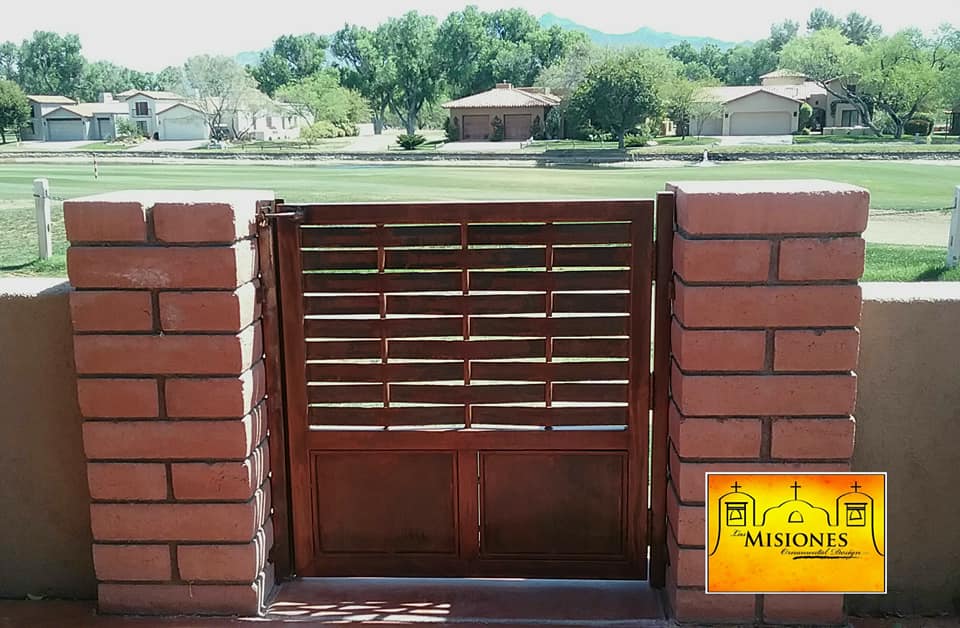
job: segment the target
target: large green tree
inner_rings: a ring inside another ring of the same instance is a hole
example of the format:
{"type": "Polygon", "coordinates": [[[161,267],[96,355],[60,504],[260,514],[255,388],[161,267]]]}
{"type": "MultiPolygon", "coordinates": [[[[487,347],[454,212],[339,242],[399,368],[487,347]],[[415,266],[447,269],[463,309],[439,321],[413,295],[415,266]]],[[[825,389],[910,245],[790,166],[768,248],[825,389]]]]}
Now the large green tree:
{"type": "Polygon", "coordinates": [[[0,80],[0,142],[6,145],[6,130],[11,129],[16,133],[29,122],[31,115],[31,109],[25,93],[16,83],[8,80],[0,80]]]}
{"type": "Polygon", "coordinates": [[[807,30],[813,32],[828,29],[839,29],[841,25],[841,21],[831,12],[821,7],[817,7],[810,12],[807,22],[807,30]]]}
{"type": "Polygon", "coordinates": [[[771,49],[778,54],[786,44],[795,37],[797,36],[800,26],[798,22],[791,20],[786,20],[782,22],[773,24],[770,29],[770,33],[769,40],[771,49]]]}
{"type": "Polygon", "coordinates": [[[0,80],[18,81],[19,77],[19,68],[20,48],[13,42],[8,41],[0,43],[0,80]]]}
{"type": "Polygon", "coordinates": [[[357,123],[369,118],[369,108],[359,92],[340,86],[339,75],[331,69],[313,75],[295,83],[285,85],[276,92],[276,97],[281,101],[291,104],[302,118],[312,124],[319,121],[329,122],[347,134],[354,134],[354,128],[357,123]]]}
{"type": "Polygon", "coordinates": [[[857,12],[851,12],[844,19],[840,27],[842,32],[850,42],[856,45],[864,45],[869,41],[881,35],[881,27],[875,23],[869,18],[857,12]]]}
{"type": "Polygon", "coordinates": [[[396,95],[396,67],[392,58],[388,56],[384,28],[372,31],[360,26],[348,25],[336,33],[333,39],[332,50],[337,59],[343,84],[357,91],[365,98],[371,109],[375,134],[381,135],[386,115],[396,95]]]}
{"type": "Polygon", "coordinates": [[[760,85],[760,76],[776,69],[779,63],[779,55],[773,49],[769,40],[765,39],[752,44],[738,45],[729,51],[727,68],[723,83],[730,85],[760,85]]]}
{"type": "Polygon", "coordinates": [[[81,53],[81,45],[78,36],[74,34],[60,35],[56,33],[44,31],[36,31],[31,38],[24,41],[20,46],[18,77],[21,87],[29,94],[39,94],[60,95],[77,98],[81,89],[84,59],[81,53]]]}
{"type": "Polygon", "coordinates": [[[677,68],[665,54],[660,51],[646,49],[621,54],[603,61],[591,67],[587,72],[584,80],[571,98],[570,106],[580,119],[588,121],[595,128],[610,132],[617,137],[620,149],[625,148],[625,134],[647,119],[659,116],[663,107],[663,93],[668,82],[676,76],[677,68]]]}
{"type": "Polygon", "coordinates": [[[259,91],[253,78],[232,58],[223,56],[199,55],[187,59],[181,71],[180,86],[179,91],[186,96],[188,101],[203,113],[212,135],[216,137],[225,129],[235,138],[243,135],[244,129],[236,128],[234,113],[245,112],[248,119],[267,113],[270,107],[270,101],[259,91]]]}
{"type": "Polygon", "coordinates": [[[105,61],[98,61],[84,64],[77,93],[77,98],[82,101],[96,101],[103,93],[114,94],[130,89],[159,89],[154,74],[140,72],[105,61]]]}
{"type": "Polygon", "coordinates": [[[434,17],[411,11],[398,18],[391,18],[382,25],[382,51],[392,60],[394,69],[394,95],[390,102],[391,109],[400,119],[409,135],[415,134],[420,111],[426,103],[434,101],[439,95],[442,73],[435,46],[437,37],[437,22],[434,17]]]}
{"type": "Polygon", "coordinates": [[[279,89],[285,85],[300,81],[320,71],[325,65],[326,53],[329,43],[327,38],[314,34],[284,35],[275,40],[271,50],[261,53],[259,63],[250,69],[259,86],[260,90],[271,96],[279,89]]]}

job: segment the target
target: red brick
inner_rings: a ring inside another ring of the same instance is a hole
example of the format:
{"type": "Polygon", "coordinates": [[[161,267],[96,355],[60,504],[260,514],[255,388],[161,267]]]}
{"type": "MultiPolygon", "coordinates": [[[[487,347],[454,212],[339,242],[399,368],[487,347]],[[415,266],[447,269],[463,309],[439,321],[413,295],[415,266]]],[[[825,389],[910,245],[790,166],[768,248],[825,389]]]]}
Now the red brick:
{"type": "Polygon", "coordinates": [[[249,584],[213,584],[207,585],[185,584],[100,584],[98,588],[98,609],[101,614],[179,615],[229,615],[254,616],[259,613],[270,588],[265,582],[272,582],[272,576],[266,579],[261,576],[256,582],[249,584]]]}
{"type": "Polygon", "coordinates": [[[675,316],[686,327],[730,327],[737,328],[760,327],[797,327],[854,326],[859,323],[861,310],[861,288],[857,285],[815,286],[689,286],[676,282],[675,316]]]}
{"type": "Polygon", "coordinates": [[[93,335],[75,336],[74,345],[77,374],[174,374],[223,375],[241,373],[262,357],[262,339],[259,323],[235,335],[93,335]]]}
{"type": "Polygon", "coordinates": [[[854,444],[855,424],[853,417],[835,419],[775,419],[772,425],[771,454],[772,458],[799,459],[845,459],[852,456],[854,444]]]}
{"type": "Polygon", "coordinates": [[[705,498],[705,472],[775,472],[790,473],[813,472],[845,472],[851,470],[848,462],[740,462],[681,462],[675,450],[671,449],[669,466],[672,481],[680,500],[685,503],[703,503],[705,498]]]}
{"type": "Polygon", "coordinates": [[[67,250],[68,275],[72,286],[79,288],[92,288],[233,289],[252,280],[256,276],[257,268],[254,244],[244,241],[231,246],[213,247],[95,247],[73,246],[67,250]]]}
{"type": "Polygon", "coordinates": [[[189,463],[176,463],[172,465],[173,490],[175,498],[179,500],[236,500],[249,499],[257,488],[261,486],[267,477],[270,467],[267,447],[262,442],[248,458],[242,461],[189,463]]]}
{"type": "Polygon", "coordinates": [[[699,330],[686,329],[674,320],[672,330],[671,349],[679,365],[686,371],[752,371],[763,370],[765,366],[766,342],[766,335],[765,331],[699,330]]]}
{"type": "Polygon", "coordinates": [[[779,279],[787,281],[848,280],[858,279],[863,275],[865,258],[865,243],[863,238],[842,238],[820,239],[813,238],[789,239],[781,241],[779,259],[779,279]]]}
{"type": "Polygon", "coordinates": [[[182,579],[189,582],[207,581],[226,582],[252,582],[265,567],[268,554],[273,542],[272,524],[269,520],[250,543],[239,545],[180,545],[177,550],[179,570],[182,579]]]}
{"type": "Polygon", "coordinates": [[[159,407],[157,381],[153,379],[98,379],[82,378],[77,381],[79,407],[83,416],[87,418],[143,418],[158,417],[159,407]]]}
{"type": "Polygon", "coordinates": [[[96,463],[92,462],[87,464],[87,475],[91,498],[95,500],[163,500],[167,498],[167,478],[165,465],[157,463],[96,463]]]}
{"type": "Polygon", "coordinates": [[[861,233],[865,230],[869,208],[869,194],[867,190],[851,185],[817,180],[759,181],[707,181],[671,183],[666,188],[676,191],[677,218],[678,226],[685,232],[696,235],[837,234],[861,233]]]}
{"type": "Polygon", "coordinates": [[[63,203],[64,222],[67,240],[71,242],[145,242],[147,234],[145,210],[141,202],[119,202],[74,200],[63,203]]]}
{"type": "Polygon", "coordinates": [[[269,514],[269,492],[261,489],[250,501],[243,503],[190,504],[174,503],[150,504],[124,503],[95,503],[91,505],[91,526],[94,539],[100,541],[168,541],[237,542],[247,543],[253,539],[269,514]]]}
{"type": "Polygon", "coordinates": [[[168,379],[165,384],[165,395],[167,416],[174,418],[215,418],[241,416],[251,411],[265,396],[265,378],[262,360],[236,378],[214,378],[168,379]]]}
{"type": "Polygon", "coordinates": [[[773,623],[822,625],[838,625],[845,624],[844,599],[843,594],[805,594],[801,595],[769,594],[764,596],[763,608],[764,622],[773,623]]]}
{"type": "Polygon", "coordinates": [[[755,418],[686,418],[680,413],[675,404],[670,403],[670,439],[683,458],[756,458],[760,456],[761,438],[761,421],[755,418]]]}
{"type": "Polygon", "coordinates": [[[100,460],[179,459],[186,460],[208,459],[241,460],[247,458],[263,438],[265,417],[260,407],[244,418],[218,421],[154,421],[86,422],[83,426],[84,447],[89,460],[100,460]]]}
{"type": "Polygon", "coordinates": [[[156,237],[159,241],[171,243],[217,242],[231,242],[256,235],[256,204],[258,200],[272,200],[273,194],[244,191],[217,191],[213,198],[198,200],[184,198],[176,202],[158,202],[153,205],[152,213],[156,237]]]}
{"type": "Polygon", "coordinates": [[[847,330],[815,330],[777,331],[775,335],[774,368],[779,371],[848,371],[856,369],[859,349],[859,331],[855,329],[847,330]]]}
{"type": "Polygon", "coordinates": [[[675,364],[670,383],[673,397],[681,413],[687,416],[749,416],[782,415],[791,416],[848,415],[852,413],[855,405],[857,380],[854,374],[803,375],[683,375],[675,364]]]}
{"type": "Polygon", "coordinates": [[[703,588],[705,584],[705,552],[703,548],[680,548],[671,534],[667,534],[668,553],[674,581],[679,586],[693,586],[703,588]]]}
{"type": "Polygon", "coordinates": [[[673,585],[668,585],[667,593],[672,612],[672,618],[681,622],[697,622],[708,624],[738,622],[749,625],[753,625],[756,609],[756,595],[708,595],[701,589],[680,589],[673,585]]]}
{"type": "Polygon", "coordinates": [[[248,326],[255,320],[260,319],[260,305],[256,298],[257,286],[256,282],[250,282],[231,292],[224,291],[180,292],[162,292],[159,296],[159,306],[161,326],[164,331],[196,332],[200,331],[221,332],[236,332],[248,326]]]}
{"type": "Polygon", "coordinates": [[[97,579],[101,581],[162,581],[171,579],[172,573],[169,545],[113,545],[93,544],[93,558],[97,579]]]}
{"type": "Polygon", "coordinates": [[[764,282],[769,278],[771,243],[766,240],[690,240],[677,235],[674,240],[674,271],[687,282],[764,282]]]}
{"type": "Polygon", "coordinates": [[[96,331],[153,331],[153,309],[150,291],[72,291],[70,297],[71,314],[74,330],[79,332],[96,331]]]}
{"type": "Polygon", "coordinates": [[[705,542],[706,526],[704,506],[692,506],[681,504],[673,488],[667,490],[667,514],[671,530],[670,534],[675,535],[679,544],[686,545],[703,545],[705,542]]]}

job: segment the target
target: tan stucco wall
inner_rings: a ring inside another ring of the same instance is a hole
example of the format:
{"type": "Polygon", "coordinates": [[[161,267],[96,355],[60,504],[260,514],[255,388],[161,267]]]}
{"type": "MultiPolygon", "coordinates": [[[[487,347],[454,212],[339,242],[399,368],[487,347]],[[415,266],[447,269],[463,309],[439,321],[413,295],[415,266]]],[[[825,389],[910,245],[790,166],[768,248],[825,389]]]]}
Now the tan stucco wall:
{"type": "Polygon", "coordinates": [[[884,596],[848,596],[849,611],[897,611],[908,614],[960,612],[960,418],[960,287],[960,283],[877,284],[864,284],[864,292],[856,441],[853,464],[855,470],[888,472],[888,594],[884,596]]]}
{"type": "Polygon", "coordinates": [[[95,583],[92,564],[89,501],[81,435],[81,420],[77,406],[72,337],[68,299],[69,285],[62,279],[0,279],[0,421],[3,435],[0,467],[0,598],[22,598],[28,594],[52,597],[95,598],[95,583]]]}

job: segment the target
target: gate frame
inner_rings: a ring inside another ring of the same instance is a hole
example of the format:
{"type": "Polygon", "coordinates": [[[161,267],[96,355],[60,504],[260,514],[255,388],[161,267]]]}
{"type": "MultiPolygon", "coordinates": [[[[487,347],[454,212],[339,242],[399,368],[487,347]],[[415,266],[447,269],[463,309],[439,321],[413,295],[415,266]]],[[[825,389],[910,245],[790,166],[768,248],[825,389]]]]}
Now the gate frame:
{"type": "MultiPolygon", "coordinates": [[[[304,370],[306,361],[304,347],[285,347],[283,329],[285,325],[301,325],[304,316],[302,299],[288,300],[286,308],[281,290],[283,276],[288,283],[302,272],[299,256],[282,255],[280,242],[295,237],[304,213],[298,204],[285,205],[283,198],[272,202],[264,202],[258,208],[258,244],[260,268],[259,300],[262,306],[266,368],[267,405],[271,468],[275,541],[270,555],[279,581],[296,577],[297,545],[293,529],[292,502],[297,489],[292,482],[294,468],[289,439],[289,409],[291,393],[295,403],[305,404],[305,389],[297,393],[298,386],[288,387],[290,373],[304,370]]],[[[650,414],[647,450],[650,462],[646,472],[649,492],[644,529],[648,554],[646,578],[652,588],[664,589],[668,558],[666,540],[666,508],[668,445],[669,371],[671,356],[670,337],[673,291],[673,243],[675,227],[675,194],[671,191],[658,193],[654,202],[654,222],[650,264],[653,289],[649,302],[652,306],[653,328],[649,341],[653,356],[648,388],[650,414]]],[[[300,487],[301,499],[310,499],[308,487],[300,487]]]]}

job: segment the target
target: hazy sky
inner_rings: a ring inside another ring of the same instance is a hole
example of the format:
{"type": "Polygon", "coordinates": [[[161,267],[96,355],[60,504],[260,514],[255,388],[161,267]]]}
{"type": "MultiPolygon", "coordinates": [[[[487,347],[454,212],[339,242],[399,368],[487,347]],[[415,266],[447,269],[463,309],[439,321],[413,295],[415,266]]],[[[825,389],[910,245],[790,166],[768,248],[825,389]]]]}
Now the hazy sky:
{"type": "MultiPolygon", "coordinates": [[[[347,22],[373,26],[386,18],[414,9],[441,17],[465,5],[451,0],[168,0],[137,2],[133,0],[102,0],[92,3],[69,0],[45,0],[36,6],[26,0],[4,0],[0,19],[0,41],[11,40],[19,42],[36,29],[78,33],[87,59],[108,60],[142,70],[158,70],[167,65],[178,64],[190,55],[205,52],[232,55],[241,51],[263,49],[279,34],[308,32],[331,33],[347,22]]],[[[476,0],[472,3],[486,10],[520,6],[537,15],[549,12],[610,33],[630,32],[642,26],[683,35],[704,35],[732,41],[753,40],[767,36],[770,23],[788,18],[804,23],[811,9],[820,6],[841,15],[857,9],[880,23],[887,32],[911,25],[930,30],[943,21],[960,24],[960,0],[914,0],[908,3],[886,0],[870,3],[854,0],[724,0],[647,1],[641,0],[476,0]]]]}

